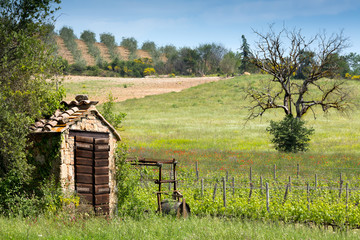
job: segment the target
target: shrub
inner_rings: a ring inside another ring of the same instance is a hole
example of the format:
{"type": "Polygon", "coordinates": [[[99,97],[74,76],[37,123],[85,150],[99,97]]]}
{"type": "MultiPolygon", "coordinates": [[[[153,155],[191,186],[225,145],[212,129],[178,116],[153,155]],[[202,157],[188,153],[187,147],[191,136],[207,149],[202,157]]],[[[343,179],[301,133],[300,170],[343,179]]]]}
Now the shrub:
{"type": "Polygon", "coordinates": [[[113,112],[114,110],[115,99],[112,94],[111,92],[108,96],[108,101],[104,103],[102,109],[102,113],[106,120],[110,122],[114,127],[114,128],[118,128],[121,127],[122,120],[125,118],[126,114],[120,112],[116,114],[113,112]]]}
{"type": "Polygon", "coordinates": [[[155,69],[153,68],[145,68],[143,74],[145,76],[149,76],[155,74],[155,69]]]}
{"type": "Polygon", "coordinates": [[[272,121],[270,123],[270,127],[266,128],[268,132],[273,135],[271,142],[275,145],[275,149],[282,152],[293,152],[295,153],[301,151],[305,151],[308,149],[310,138],[308,137],[314,133],[314,129],[312,128],[309,129],[304,126],[305,122],[300,119],[294,118],[291,114],[286,116],[284,119],[278,122],[272,121]]]}

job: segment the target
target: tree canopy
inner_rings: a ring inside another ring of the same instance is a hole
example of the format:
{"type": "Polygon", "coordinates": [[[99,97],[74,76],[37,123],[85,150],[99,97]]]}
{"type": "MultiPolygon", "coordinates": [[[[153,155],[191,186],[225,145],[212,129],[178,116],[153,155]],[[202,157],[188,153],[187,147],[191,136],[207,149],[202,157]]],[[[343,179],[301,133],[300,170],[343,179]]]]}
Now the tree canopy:
{"type": "Polygon", "coordinates": [[[48,39],[49,35],[53,29],[49,24],[52,20],[52,15],[57,8],[52,7],[61,2],[57,0],[0,0],[0,126],[0,178],[4,177],[12,171],[19,170],[18,177],[24,177],[29,176],[31,167],[26,160],[27,137],[29,132],[28,127],[36,118],[52,114],[55,109],[59,107],[59,103],[63,95],[63,91],[56,89],[54,81],[51,80],[55,74],[61,74],[61,59],[57,58],[54,53],[54,47],[48,39]]]}

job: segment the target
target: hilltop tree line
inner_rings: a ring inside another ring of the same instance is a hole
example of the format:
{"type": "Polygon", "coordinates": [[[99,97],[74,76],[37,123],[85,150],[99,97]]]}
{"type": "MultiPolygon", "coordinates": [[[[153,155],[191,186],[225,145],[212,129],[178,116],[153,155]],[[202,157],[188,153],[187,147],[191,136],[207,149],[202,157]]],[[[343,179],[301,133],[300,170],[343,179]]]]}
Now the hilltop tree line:
{"type": "MultiPolygon", "coordinates": [[[[248,43],[246,37],[242,34],[242,41],[237,52],[226,49],[222,44],[212,43],[201,44],[195,48],[185,47],[178,48],[172,45],[158,46],[152,41],[146,41],[142,43],[141,47],[136,39],[132,37],[128,38],[123,37],[119,45],[125,48],[129,53],[128,59],[122,59],[118,53],[116,48],[118,45],[115,40],[115,36],[110,33],[104,33],[100,34],[100,42],[106,45],[110,55],[111,61],[107,62],[102,57],[99,50],[96,45],[96,34],[90,30],[86,30],[81,33],[80,39],[84,41],[88,48],[88,53],[93,56],[96,61],[96,66],[86,66],[86,62],[81,57],[81,53],[78,49],[74,40],[77,38],[70,27],[63,27],[58,33],[64,40],[66,46],[72,53],[75,63],[70,66],[65,62],[65,71],[75,74],[96,75],[104,74],[112,76],[118,75],[122,76],[143,77],[150,72],[162,75],[175,75],[196,76],[213,75],[213,74],[230,76],[246,72],[253,73],[261,72],[257,65],[255,55],[253,50],[248,43]],[[149,53],[152,59],[142,59],[136,54],[139,48],[149,53]]],[[[332,58],[339,66],[335,74],[338,77],[358,79],[360,74],[360,55],[356,53],[352,53],[345,55],[333,52],[332,58]]],[[[315,56],[314,52],[310,51],[303,51],[299,56],[300,67],[296,72],[296,78],[303,79],[309,66],[315,56]]]]}
{"type": "Polygon", "coordinates": [[[146,41],[142,43],[140,49],[149,53],[152,59],[142,59],[136,54],[139,47],[138,41],[134,37],[126,38],[122,38],[119,46],[124,47],[129,53],[127,59],[122,59],[118,53],[116,48],[118,45],[115,40],[115,37],[110,33],[104,33],[100,34],[100,42],[106,46],[110,54],[111,62],[106,62],[101,56],[100,51],[96,45],[96,34],[87,29],[80,34],[80,39],[84,41],[88,48],[88,52],[96,61],[96,66],[86,66],[86,62],[82,58],[75,41],[77,38],[73,31],[70,27],[64,27],[59,31],[59,35],[64,41],[66,46],[73,55],[75,63],[69,66],[64,60],[65,71],[78,74],[83,74],[98,75],[105,70],[114,72],[110,75],[117,73],[123,76],[128,76],[143,77],[145,69],[152,68],[154,73],[161,75],[176,75],[199,76],[214,74],[219,74],[232,75],[247,72],[257,72],[255,66],[251,61],[250,47],[247,43],[245,36],[242,36],[243,43],[238,52],[234,52],[225,48],[222,44],[212,43],[201,44],[195,48],[186,47],[178,48],[172,45],[158,46],[152,41],[146,41]],[[139,64],[145,65],[143,69],[139,69],[139,64]]]}

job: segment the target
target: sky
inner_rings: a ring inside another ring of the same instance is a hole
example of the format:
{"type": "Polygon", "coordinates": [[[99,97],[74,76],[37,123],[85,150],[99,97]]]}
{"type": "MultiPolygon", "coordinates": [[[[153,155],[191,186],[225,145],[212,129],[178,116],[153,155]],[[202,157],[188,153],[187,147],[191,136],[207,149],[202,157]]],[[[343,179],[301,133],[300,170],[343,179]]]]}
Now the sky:
{"type": "Polygon", "coordinates": [[[55,13],[56,20],[55,25],[55,31],[59,31],[64,26],[71,27],[78,38],[85,29],[96,33],[98,42],[101,33],[110,33],[114,35],[116,42],[119,46],[122,38],[134,37],[138,42],[139,49],[144,41],[153,41],[159,47],[167,45],[173,45],[179,48],[184,47],[195,48],[201,44],[210,43],[222,44],[226,48],[235,52],[239,50],[242,42],[241,35],[245,36],[251,48],[255,47],[255,43],[259,39],[254,31],[265,33],[269,31],[269,27],[272,23],[275,29],[279,29],[284,26],[288,29],[301,29],[302,34],[307,38],[313,37],[317,33],[325,31],[329,35],[343,31],[344,36],[349,38],[350,47],[344,50],[343,54],[354,52],[360,54],[360,0],[176,0],[130,0],[126,1],[120,0],[62,0],[61,9],[55,13]]]}

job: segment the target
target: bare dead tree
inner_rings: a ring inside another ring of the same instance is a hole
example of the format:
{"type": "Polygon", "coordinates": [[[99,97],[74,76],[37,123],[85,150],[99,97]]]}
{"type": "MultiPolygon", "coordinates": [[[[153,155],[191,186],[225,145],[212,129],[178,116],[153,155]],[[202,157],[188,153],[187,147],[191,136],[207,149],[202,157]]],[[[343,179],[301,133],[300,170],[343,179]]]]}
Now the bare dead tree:
{"type": "Polygon", "coordinates": [[[250,112],[248,119],[252,119],[263,115],[267,110],[274,109],[282,109],[286,115],[290,114],[299,119],[311,109],[315,117],[314,107],[320,106],[325,113],[330,109],[334,109],[342,111],[349,106],[349,96],[344,81],[334,78],[339,67],[335,57],[342,50],[348,46],[348,39],[344,37],[342,32],[328,36],[325,32],[308,39],[307,40],[300,30],[288,30],[284,28],[279,32],[275,32],[270,25],[270,31],[265,34],[255,31],[259,38],[257,45],[257,50],[253,53],[254,57],[254,64],[264,73],[268,74],[272,77],[259,88],[249,87],[247,90],[247,96],[252,102],[249,108],[250,112]],[[296,79],[297,72],[301,69],[305,73],[302,79],[296,79]],[[306,69],[302,67],[305,60],[307,61],[306,69]],[[309,53],[306,58],[304,53],[309,53]]]}

